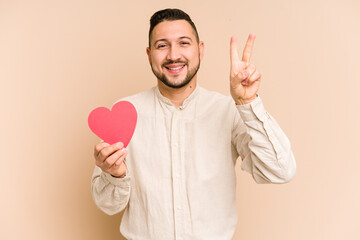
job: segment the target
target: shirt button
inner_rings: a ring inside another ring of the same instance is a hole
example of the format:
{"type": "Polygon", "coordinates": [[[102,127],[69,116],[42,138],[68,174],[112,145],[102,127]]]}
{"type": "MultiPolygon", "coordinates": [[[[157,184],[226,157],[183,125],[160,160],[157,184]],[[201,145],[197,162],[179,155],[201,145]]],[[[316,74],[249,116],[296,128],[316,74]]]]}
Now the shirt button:
{"type": "Polygon", "coordinates": [[[176,143],[174,143],[174,147],[178,147],[178,144],[176,143]]]}
{"type": "Polygon", "coordinates": [[[181,210],[181,207],[179,206],[177,206],[177,210],[181,210]]]}

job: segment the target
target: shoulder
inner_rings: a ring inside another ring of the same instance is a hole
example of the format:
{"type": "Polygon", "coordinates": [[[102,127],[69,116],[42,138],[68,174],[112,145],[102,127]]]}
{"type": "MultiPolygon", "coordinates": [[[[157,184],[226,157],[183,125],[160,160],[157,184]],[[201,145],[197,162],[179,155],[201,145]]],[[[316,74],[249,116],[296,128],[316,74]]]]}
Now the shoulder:
{"type": "Polygon", "coordinates": [[[155,97],[155,87],[152,88],[147,90],[133,95],[122,98],[115,102],[114,104],[121,101],[127,101],[133,104],[137,110],[138,110],[142,108],[147,107],[146,105],[152,102],[154,102],[153,101],[155,97]]]}
{"type": "Polygon", "coordinates": [[[204,88],[200,87],[199,90],[199,98],[200,104],[202,104],[204,106],[213,106],[211,107],[217,106],[221,106],[234,107],[235,105],[233,99],[229,96],[224,95],[215,91],[208,90],[204,88]]]}
{"type": "Polygon", "coordinates": [[[211,91],[200,87],[199,92],[199,96],[197,104],[198,105],[197,109],[199,110],[199,114],[203,115],[202,114],[210,111],[214,113],[214,114],[225,115],[231,118],[236,114],[236,107],[234,102],[231,96],[227,96],[222,94],[215,91],[211,91]]]}

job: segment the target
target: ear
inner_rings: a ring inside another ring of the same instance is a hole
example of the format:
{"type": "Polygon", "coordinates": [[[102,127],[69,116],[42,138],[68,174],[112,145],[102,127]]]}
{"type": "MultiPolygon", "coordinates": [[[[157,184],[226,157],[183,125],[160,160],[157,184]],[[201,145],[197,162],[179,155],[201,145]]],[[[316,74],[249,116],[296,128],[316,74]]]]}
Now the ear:
{"type": "Polygon", "coordinates": [[[199,49],[200,61],[202,61],[204,54],[204,43],[205,42],[201,41],[199,43],[199,49]]]}
{"type": "Polygon", "coordinates": [[[148,56],[149,63],[151,64],[150,52],[150,48],[148,46],[146,49],[146,52],[148,56]]]}

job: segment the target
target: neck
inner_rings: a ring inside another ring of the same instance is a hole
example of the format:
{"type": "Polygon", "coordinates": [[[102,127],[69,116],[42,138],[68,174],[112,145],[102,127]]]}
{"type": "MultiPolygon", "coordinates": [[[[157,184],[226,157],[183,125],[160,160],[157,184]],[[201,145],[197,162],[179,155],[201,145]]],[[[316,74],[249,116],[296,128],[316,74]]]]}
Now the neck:
{"type": "Polygon", "coordinates": [[[165,97],[169,99],[176,108],[182,105],[185,99],[190,96],[193,91],[195,90],[196,86],[196,78],[192,79],[187,85],[181,88],[172,88],[165,85],[165,84],[158,80],[158,87],[160,91],[161,94],[165,97]]]}

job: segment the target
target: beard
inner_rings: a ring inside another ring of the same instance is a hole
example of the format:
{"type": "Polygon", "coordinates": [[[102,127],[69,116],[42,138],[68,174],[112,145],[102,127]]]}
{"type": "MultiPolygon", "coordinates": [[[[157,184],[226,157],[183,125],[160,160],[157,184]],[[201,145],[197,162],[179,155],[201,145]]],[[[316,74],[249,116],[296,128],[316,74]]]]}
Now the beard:
{"type": "MultiPolygon", "coordinates": [[[[151,63],[151,67],[152,71],[157,78],[159,80],[165,84],[167,86],[171,88],[181,88],[187,85],[194,77],[197,73],[199,69],[200,65],[200,59],[199,62],[194,68],[188,69],[188,71],[184,79],[180,81],[177,83],[172,82],[166,77],[164,73],[156,72],[151,63]]],[[[184,63],[187,68],[188,68],[188,62],[186,61],[168,61],[163,64],[162,65],[163,68],[165,65],[179,63],[184,63]]]]}

